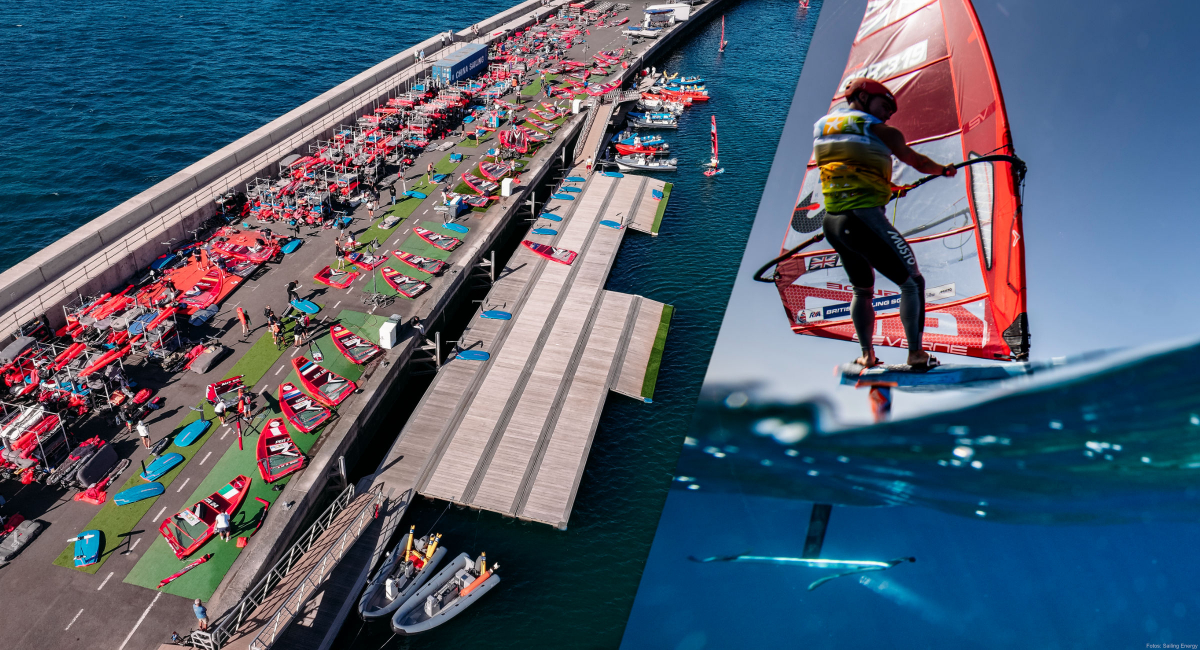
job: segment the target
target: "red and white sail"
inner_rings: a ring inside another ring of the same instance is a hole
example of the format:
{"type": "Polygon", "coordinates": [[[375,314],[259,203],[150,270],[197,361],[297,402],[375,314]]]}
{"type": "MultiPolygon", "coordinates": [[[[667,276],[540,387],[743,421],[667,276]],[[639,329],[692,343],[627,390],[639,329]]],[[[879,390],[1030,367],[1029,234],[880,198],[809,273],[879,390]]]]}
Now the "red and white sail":
{"type": "Polygon", "coordinates": [[[718,136],[715,115],[711,116],[711,131],[712,153],[713,162],[719,160],[718,147],[718,136]]]}
{"type": "MultiPolygon", "coordinates": [[[[991,359],[1023,358],[1029,353],[1020,195],[1013,165],[1007,162],[985,162],[964,167],[956,178],[935,179],[886,206],[888,217],[912,246],[926,283],[926,325],[923,345],[931,351],[991,359]]],[[[1013,155],[1012,141],[1000,88],[984,35],[969,0],[870,0],[831,106],[844,105],[843,91],[852,80],[865,76],[882,82],[895,94],[900,108],[888,123],[902,131],[912,148],[945,165],[991,154],[1013,155]]],[[[852,291],[838,255],[824,243],[795,254],[778,265],[776,283],[794,332],[848,341],[857,339],[848,313],[852,291]]],[[[818,170],[811,159],[782,248],[785,252],[820,232],[824,211],[818,170]]],[[[874,344],[905,348],[906,340],[898,316],[899,288],[878,275],[875,288],[877,319],[874,344]]],[[[910,184],[922,174],[895,160],[893,185],[910,184]]]]}

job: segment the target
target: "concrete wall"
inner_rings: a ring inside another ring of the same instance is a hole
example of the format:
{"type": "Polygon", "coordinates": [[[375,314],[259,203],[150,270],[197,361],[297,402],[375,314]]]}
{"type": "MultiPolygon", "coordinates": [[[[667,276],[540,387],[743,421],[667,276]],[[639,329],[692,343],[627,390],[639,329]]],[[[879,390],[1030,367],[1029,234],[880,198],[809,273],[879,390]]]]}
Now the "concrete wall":
{"type": "MultiPolygon", "coordinates": [[[[277,161],[294,152],[305,152],[309,142],[330,137],[336,127],[372,110],[375,105],[412,80],[426,74],[433,60],[460,47],[462,42],[474,39],[470,27],[455,33],[454,43],[443,49],[438,34],[374,66],[160,182],[0,274],[0,338],[13,332],[19,324],[45,313],[56,326],[64,320],[61,307],[79,296],[104,292],[117,286],[165,251],[164,241],[185,241],[195,227],[214,213],[213,198],[231,188],[243,189],[246,182],[258,176],[275,176],[277,161]],[[416,53],[426,52],[427,63],[414,66],[416,53]]],[[[553,11],[566,0],[543,5],[542,0],[528,0],[479,23],[481,42],[502,39],[502,32],[520,29],[553,11]]]]}

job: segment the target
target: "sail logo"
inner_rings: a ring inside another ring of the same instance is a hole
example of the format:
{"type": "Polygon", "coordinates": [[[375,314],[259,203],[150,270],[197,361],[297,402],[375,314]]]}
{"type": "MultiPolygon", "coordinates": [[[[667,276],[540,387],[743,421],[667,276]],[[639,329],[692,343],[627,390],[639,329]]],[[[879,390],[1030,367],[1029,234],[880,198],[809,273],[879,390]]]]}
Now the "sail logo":
{"type": "Polygon", "coordinates": [[[869,0],[863,22],[861,23],[856,37],[856,41],[894,22],[896,18],[906,16],[923,5],[928,4],[929,0],[869,0]]]}
{"type": "Polygon", "coordinates": [[[808,269],[809,271],[821,269],[834,268],[840,266],[839,254],[830,254],[828,255],[820,255],[812,257],[809,262],[808,269]]]}
{"type": "Polygon", "coordinates": [[[843,79],[840,88],[844,91],[851,82],[859,78],[867,78],[877,80],[886,80],[902,72],[916,67],[926,62],[928,55],[928,40],[922,40],[894,55],[851,72],[843,79]]]}

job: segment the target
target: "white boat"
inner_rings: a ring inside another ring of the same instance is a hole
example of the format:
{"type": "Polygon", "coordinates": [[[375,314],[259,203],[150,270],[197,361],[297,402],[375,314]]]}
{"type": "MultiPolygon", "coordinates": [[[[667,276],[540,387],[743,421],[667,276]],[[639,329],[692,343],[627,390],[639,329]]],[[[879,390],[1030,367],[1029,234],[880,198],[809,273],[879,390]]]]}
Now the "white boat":
{"type": "Polygon", "coordinates": [[[643,38],[657,38],[662,31],[662,28],[655,28],[634,26],[630,26],[622,32],[624,35],[643,38]]]}
{"type": "Polygon", "coordinates": [[[669,159],[658,159],[641,154],[624,156],[619,155],[614,158],[614,160],[621,171],[650,171],[661,172],[676,171],[677,167],[677,159],[673,158],[669,159]]]}

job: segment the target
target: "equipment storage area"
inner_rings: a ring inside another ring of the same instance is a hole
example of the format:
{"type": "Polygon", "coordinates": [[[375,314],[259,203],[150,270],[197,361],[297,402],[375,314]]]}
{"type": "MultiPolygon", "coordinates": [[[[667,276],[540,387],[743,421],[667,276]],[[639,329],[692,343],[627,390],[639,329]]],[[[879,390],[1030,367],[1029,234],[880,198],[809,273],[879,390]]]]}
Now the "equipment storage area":
{"type": "Polygon", "coordinates": [[[488,45],[472,43],[448,55],[433,65],[432,73],[436,81],[442,85],[447,86],[473,76],[486,69],[488,61],[488,45]]]}

